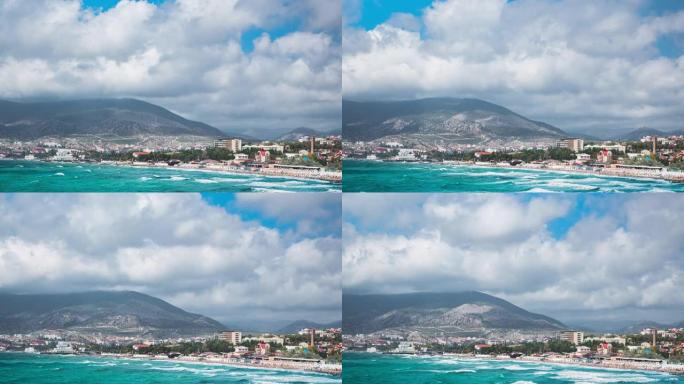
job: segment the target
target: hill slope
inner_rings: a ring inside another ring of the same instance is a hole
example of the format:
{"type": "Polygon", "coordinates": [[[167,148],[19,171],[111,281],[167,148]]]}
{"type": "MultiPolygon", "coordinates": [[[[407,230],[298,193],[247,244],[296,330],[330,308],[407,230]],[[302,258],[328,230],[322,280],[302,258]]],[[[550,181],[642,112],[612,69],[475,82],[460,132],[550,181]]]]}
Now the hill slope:
{"type": "Polygon", "coordinates": [[[545,331],[560,330],[566,328],[564,324],[547,316],[531,313],[504,300],[479,292],[469,291],[453,293],[420,293],[389,295],[343,295],[343,331],[348,334],[371,333],[388,329],[419,330],[452,334],[464,334],[483,335],[491,331],[545,331]]]}
{"type": "Polygon", "coordinates": [[[275,140],[280,141],[296,141],[304,137],[308,137],[312,136],[317,137],[325,137],[331,135],[339,134],[339,131],[321,131],[310,128],[304,127],[300,127],[294,129],[275,138],[275,140]]]}
{"type": "Polygon", "coordinates": [[[494,140],[508,141],[537,139],[541,138],[555,139],[567,136],[565,132],[548,124],[528,119],[501,106],[477,99],[445,98],[430,98],[416,100],[381,102],[360,102],[343,100],[343,135],[346,141],[368,141],[389,137],[399,141],[413,141],[444,144],[458,143],[462,144],[485,143],[494,140]]]}
{"type": "Polygon", "coordinates": [[[339,321],[325,324],[323,324],[305,320],[299,320],[293,322],[282,328],[277,331],[277,333],[294,333],[306,328],[324,329],[333,328],[340,328],[341,324],[339,321]]]}
{"type": "Polygon", "coordinates": [[[191,335],[215,332],[225,328],[222,324],[205,316],[189,313],[160,299],[140,293],[127,291],[117,292],[107,292],[104,291],[62,294],[34,294],[28,295],[0,294],[0,333],[26,333],[46,329],[60,329],[90,332],[95,331],[112,334],[120,334],[124,333],[158,335],[156,336],[191,335]]]}
{"type": "Polygon", "coordinates": [[[203,123],[188,120],[159,106],[133,99],[91,99],[83,100],[44,102],[18,102],[0,101],[0,137],[18,139],[34,139],[47,136],[57,136],[62,137],[78,135],[89,135],[121,137],[134,137],[142,135],[173,136],[189,135],[196,136],[218,137],[225,135],[220,130],[203,123]]]}
{"type": "Polygon", "coordinates": [[[684,129],[680,130],[670,131],[662,131],[657,129],[649,128],[638,128],[638,129],[625,133],[619,135],[614,138],[620,140],[639,141],[642,137],[649,136],[666,137],[674,135],[684,135],[684,129]]]}

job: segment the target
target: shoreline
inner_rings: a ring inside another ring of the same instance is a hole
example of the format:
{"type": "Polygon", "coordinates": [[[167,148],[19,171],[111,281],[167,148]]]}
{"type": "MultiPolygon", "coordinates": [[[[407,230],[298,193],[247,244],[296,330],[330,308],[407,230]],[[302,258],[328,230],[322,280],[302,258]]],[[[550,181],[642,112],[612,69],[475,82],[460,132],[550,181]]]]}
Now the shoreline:
{"type": "Polygon", "coordinates": [[[680,376],[684,375],[684,364],[661,364],[657,365],[648,363],[640,363],[620,362],[608,359],[604,360],[599,360],[599,363],[594,363],[584,362],[574,358],[555,357],[537,357],[525,356],[517,358],[499,358],[495,356],[482,356],[467,354],[457,354],[429,355],[447,358],[453,358],[454,360],[471,361],[514,362],[528,364],[541,364],[571,367],[579,367],[592,368],[604,370],[629,371],[640,371],[661,373],[676,376],[680,376]]]}
{"type": "Polygon", "coordinates": [[[262,360],[258,364],[239,361],[243,359],[220,357],[206,357],[182,356],[175,358],[163,358],[155,356],[107,353],[101,354],[61,354],[39,353],[30,353],[19,351],[0,351],[0,354],[6,353],[9,354],[28,355],[73,357],[102,359],[109,358],[119,360],[170,362],[174,362],[184,364],[191,364],[213,366],[225,366],[238,367],[242,368],[303,373],[311,373],[322,374],[336,377],[341,376],[342,370],[342,364],[325,364],[266,360],[262,360]]]}
{"type": "MultiPolygon", "coordinates": [[[[630,172],[626,169],[610,173],[606,173],[580,169],[568,166],[556,166],[555,168],[530,166],[528,165],[506,166],[495,164],[490,164],[454,161],[444,162],[412,161],[409,162],[395,161],[358,159],[347,159],[351,161],[377,163],[375,162],[385,163],[424,164],[438,166],[447,166],[466,167],[487,169],[518,170],[555,173],[573,175],[577,174],[588,175],[603,178],[613,178],[639,180],[660,181],[672,184],[684,183],[684,172],[677,172],[669,178],[662,175],[662,172],[656,172],[651,175],[635,174],[627,174],[630,172]]],[[[672,174],[673,172],[665,172],[672,174]]],[[[612,168],[605,168],[608,169],[616,169],[612,168]]]]}
{"type": "Polygon", "coordinates": [[[331,174],[321,176],[321,172],[294,171],[280,170],[271,172],[255,171],[227,166],[208,166],[202,167],[189,164],[183,164],[176,166],[164,166],[152,164],[137,164],[129,162],[120,162],[116,161],[108,162],[61,161],[30,160],[22,159],[1,159],[8,161],[16,161],[35,162],[49,164],[91,165],[134,168],[157,169],[188,171],[195,171],[228,175],[247,175],[264,177],[269,178],[282,178],[303,181],[316,181],[336,185],[341,184],[342,180],[342,172],[326,172],[331,174]]]}
{"type": "Polygon", "coordinates": [[[98,355],[86,355],[101,358],[108,358],[142,361],[175,362],[190,364],[208,365],[219,366],[230,366],[251,369],[276,370],[280,371],[314,373],[330,375],[331,376],[341,376],[342,368],[341,364],[332,364],[304,363],[269,360],[263,360],[259,363],[249,363],[236,358],[220,357],[181,356],[176,358],[161,358],[154,356],[144,356],[109,354],[100,354],[98,355]]]}

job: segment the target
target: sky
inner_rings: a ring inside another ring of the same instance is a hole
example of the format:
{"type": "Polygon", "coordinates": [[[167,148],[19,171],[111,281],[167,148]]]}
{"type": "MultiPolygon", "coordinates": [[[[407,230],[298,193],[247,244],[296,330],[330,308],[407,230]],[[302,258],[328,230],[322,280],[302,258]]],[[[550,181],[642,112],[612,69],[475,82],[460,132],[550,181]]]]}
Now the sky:
{"type": "Polygon", "coordinates": [[[679,213],[684,212],[684,200],[675,195],[652,194],[604,195],[565,194],[561,195],[466,194],[345,194],[343,198],[343,289],[345,293],[382,293],[480,291],[505,299],[529,311],[554,317],[570,326],[581,326],[593,329],[621,326],[643,320],[673,324],[684,319],[684,273],[683,242],[684,224],[679,213]]]}
{"type": "Polygon", "coordinates": [[[161,298],[187,311],[212,317],[228,326],[249,330],[274,330],[298,319],[327,323],[341,320],[341,195],[297,193],[277,196],[250,194],[0,194],[0,291],[14,293],[77,292],[95,290],[133,290],[161,298]]]}
{"type": "Polygon", "coordinates": [[[601,136],[642,127],[670,130],[684,129],[684,1],[673,0],[479,0],[343,0],[343,97],[355,100],[391,100],[430,97],[476,97],[505,106],[529,118],[553,124],[567,131],[601,136]]]}
{"type": "Polygon", "coordinates": [[[157,104],[190,119],[201,121],[232,133],[262,137],[268,137],[303,126],[321,130],[341,129],[341,6],[338,0],[166,0],[82,0],[2,0],[0,4],[0,99],[20,100],[131,97],[157,104]]]}

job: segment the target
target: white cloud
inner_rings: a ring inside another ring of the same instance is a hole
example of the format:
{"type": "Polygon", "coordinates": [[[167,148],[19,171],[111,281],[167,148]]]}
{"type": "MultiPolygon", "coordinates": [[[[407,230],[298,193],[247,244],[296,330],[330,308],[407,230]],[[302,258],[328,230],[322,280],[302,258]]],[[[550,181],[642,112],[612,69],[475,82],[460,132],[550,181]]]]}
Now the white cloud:
{"type": "MultiPolygon", "coordinates": [[[[284,231],[266,226],[258,218],[247,220],[241,217],[243,210],[210,205],[197,194],[102,194],[32,195],[19,194],[0,197],[0,289],[13,292],[39,292],[80,291],[96,289],[132,289],[160,297],[187,310],[213,316],[222,321],[246,318],[283,321],[303,318],[322,321],[339,320],[341,300],[341,249],[339,235],[299,233],[300,229],[284,231]]],[[[313,211],[324,211],[338,204],[340,197],[333,195],[317,198],[303,194],[285,199],[295,206],[298,199],[306,199],[308,208],[313,211]]],[[[299,215],[290,219],[298,222],[299,215]]]]}
{"type": "MultiPolygon", "coordinates": [[[[593,198],[580,209],[573,201],[578,197],[561,196],[527,197],[504,195],[460,195],[424,195],[421,203],[393,200],[395,195],[385,195],[385,204],[395,208],[384,216],[384,221],[365,221],[363,210],[345,211],[343,257],[344,289],[356,292],[387,292],[481,290],[510,300],[527,309],[552,314],[569,310],[592,312],[656,309],[666,312],[669,321],[681,321],[683,298],[672,293],[684,290],[684,262],[680,257],[684,249],[681,241],[684,225],[676,215],[684,208],[684,200],[676,197],[631,195],[626,197],[609,196],[593,198]],[[396,212],[411,210],[411,221],[400,228],[392,225],[396,212]],[[556,219],[570,227],[560,232],[554,225],[556,219]],[[577,218],[571,218],[579,208],[581,215],[577,218]]],[[[343,205],[355,207],[362,205],[367,195],[345,195],[343,205]]]]}
{"type": "Polygon", "coordinates": [[[347,26],[344,31],[343,83],[345,96],[354,99],[396,99],[437,96],[478,97],[504,105],[522,114],[557,125],[562,128],[599,132],[614,129],[634,128],[643,125],[668,129],[681,128],[684,81],[684,56],[673,58],[661,56],[656,44],[661,36],[684,33],[684,10],[660,16],[642,16],[643,1],[549,1],[519,0],[507,3],[503,0],[445,0],[435,2],[423,11],[420,21],[423,30],[397,22],[395,17],[367,31],[347,26]]]}
{"type": "Polygon", "coordinates": [[[326,129],[338,128],[341,110],[340,95],[340,49],[339,45],[340,7],[328,2],[326,7],[315,1],[291,2],[276,0],[177,0],[158,6],[142,1],[122,0],[115,7],[103,12],[83,9],[79,0],[55,1],[43,0],[27,1],[10,0],[0,3],[0,98],[58,97],[63,98],[96,97],[138,97],[168,108],[189,118],[247,134],[266,135],[303,125],[326,129]],[[272,37],[268,33],[272,28],[302,20],[300,30],[272,37]],[[254,30],[266,31],[254,41],[255,49],[251,52],[241,47],[244,34],[254,30]]]}

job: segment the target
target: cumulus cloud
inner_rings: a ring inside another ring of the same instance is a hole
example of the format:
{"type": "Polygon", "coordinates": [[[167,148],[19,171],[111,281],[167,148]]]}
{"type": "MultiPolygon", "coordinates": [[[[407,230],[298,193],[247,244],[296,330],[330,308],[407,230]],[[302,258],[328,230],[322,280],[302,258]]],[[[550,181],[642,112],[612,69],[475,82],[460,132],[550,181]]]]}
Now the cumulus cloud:
{"type": "Polygon", "coordinates": [[[508,195],[414,195],[409,203],[386,196],[384,221],[363,221],[365,195],[346,195],[343,204],[355,207],[351,212],[344,212],[343,289],[350,292],[386,292],[481,290],[509,300],[528,309],[573,320],[581,316],[601,316],[643,312],[643,316],[657,316],[649,320],[684,321],[684,299],[675,293],[684,289],[684,262],[681,258],[684,247],[681,241],[684,225],[675,213],[684,209],[684,199],[658,196],[598,197],[582,204],[576,203],[577,196],[524,197],[508,195]],[[401,229],[391,224],[406,207],[412,212],[410,220],[401,229]]]}
{"type": "Polygon", "coordinates": [[[340,5],[333,2],[304,1],[260,0],[172,0],[156,6],[145,1],[123,0],[106,12],[83,8],[79,0],[56,1],[46,0],[30,1],[8,0],[0,3],[0,98],[44,98],[135,97],[159,104],[185,116],[225,129],[258,136],[267,136],[299,126],[327,129],[338,128],[341,110],[340,95],[340,5]],[[291,24],[299,27],[285,34],[269,32],[291,24]]]}
{"type": "Polygon", "coordinates": [[[419,18],[398,13],[368,31],[348,24],[344,31],[343,84],[345,97],[356,99],[399,99],[436,96],[477,97],[499,103],[525,115],[557,125],[561,128],[599,134],[612,130],[648,126],[666,129],[681,128],[684,94],[684,55],[665,55],[658,48],[659,39],[684,36],[684,10],[657,15],[645,15],[649,2],[638,0],[581,1],[495,0],[437,0],[422,11],[419,18]]]}
{"type": "MultiPolygon", "coordinates": [[[[251,321],[298,320],[331,321],[339,319],[341,302],[341,246],[339,233],[291,234],[302,229],[283,230],[277,226],[269,226],[238,208],[231,212],[223,207],[209,204],[197,194],[125,194],[109,195],[89,194],[51,195],[7,195],[0,197],[0,289],[12,292],[49,292],[103,289],[132,289],[160,297],[184,309],[214,317],[229,324],[251,321]]],[[[308,199],[307,204],[314,211],[339,205],[340,196],[326,195],[325,197],[308,199]]],[[[278,198],[295,206],[306,194],[278,198]]]]}

